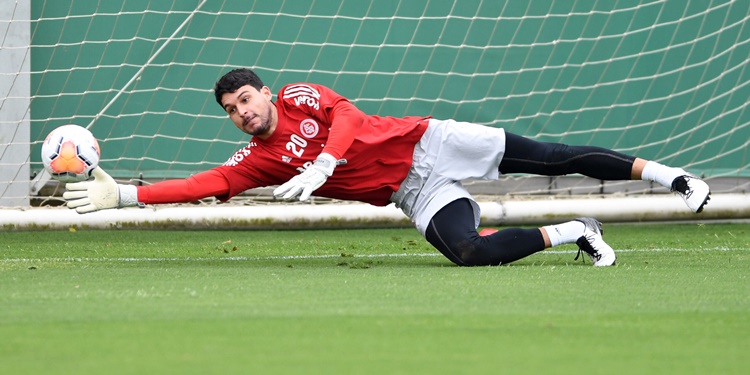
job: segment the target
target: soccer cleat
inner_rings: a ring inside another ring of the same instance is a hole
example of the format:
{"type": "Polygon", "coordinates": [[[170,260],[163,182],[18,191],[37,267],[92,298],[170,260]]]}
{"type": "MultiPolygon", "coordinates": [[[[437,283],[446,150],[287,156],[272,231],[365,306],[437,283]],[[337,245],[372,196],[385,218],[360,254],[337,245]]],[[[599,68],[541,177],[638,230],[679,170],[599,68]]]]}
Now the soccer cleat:
{"type": "Polygon", "coordinates": [[[708,185],[702,180],[694,176],[684,175],[674,179],[671,185],[671,191],[678,194],[685,202],[694,213],[701,213],[710,198],[710,190],[708,185]]]}
{"type": "Polygon", "coordinates": [[[576,261],[582,252],[585,252],[592,261],[594,266],[611,266],[615,264],[616,256],[614,251],[602,238],[603,231],[600,222],[592,218],[577,218],[576,221],[582,222],[585,226],[584,234],[576,242],[579,248],[579,251],[575,259],[576,261]]]}

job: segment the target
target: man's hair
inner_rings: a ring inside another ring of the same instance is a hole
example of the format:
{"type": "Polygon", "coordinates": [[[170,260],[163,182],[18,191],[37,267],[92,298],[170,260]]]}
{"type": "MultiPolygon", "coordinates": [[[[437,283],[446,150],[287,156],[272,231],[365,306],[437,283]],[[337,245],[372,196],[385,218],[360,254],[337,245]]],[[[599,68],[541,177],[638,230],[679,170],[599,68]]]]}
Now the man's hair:
{"type": "Polygon", "coordinates": [[[214,86],[214,90],[217,103],[224,108],[221,99],[223,94],[235,92],[237,90],[242,86],[249,85],[260,91],[264,85],[260,78],[250,69],[240,68],[231,71],[227,73],[218,80],[214,86]]]}

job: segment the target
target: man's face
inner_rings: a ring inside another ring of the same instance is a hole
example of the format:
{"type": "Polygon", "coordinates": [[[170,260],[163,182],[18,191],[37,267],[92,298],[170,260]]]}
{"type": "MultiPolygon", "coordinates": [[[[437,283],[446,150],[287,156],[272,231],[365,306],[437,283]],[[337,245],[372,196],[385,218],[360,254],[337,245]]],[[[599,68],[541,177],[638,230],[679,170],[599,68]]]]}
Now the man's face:
{"type": "Polygon", "coordinates": [[[236,127],[245,133],[264,139],[271,135],[276,126],[275,107],[271,101],[272,95],[268,87],[263,86],[260,91],[249,85],[246,85],[241,87],[234,92],[228,93],[224,93],[221,98],[222,105],[236,127]]]}

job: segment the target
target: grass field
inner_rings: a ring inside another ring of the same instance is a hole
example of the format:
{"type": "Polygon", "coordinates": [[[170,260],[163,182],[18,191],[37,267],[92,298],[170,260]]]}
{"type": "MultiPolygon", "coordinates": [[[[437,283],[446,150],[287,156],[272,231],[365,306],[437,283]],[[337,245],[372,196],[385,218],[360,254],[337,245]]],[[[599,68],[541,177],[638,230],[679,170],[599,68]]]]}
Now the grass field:
{"type": "Polygon", "coordinates": [[[59,232],[0,232],[0,374],[486,374],[510,373],[655,374],[745,374],[750,365],[750,224],[745,224],[607,225],[605,238],[618,252],[618,266],[600,269],[574,260],[574,247],[562,247],[501,267],[458,268],[449,263],[411,229],[250,232],[89,231],[59,232]]]}

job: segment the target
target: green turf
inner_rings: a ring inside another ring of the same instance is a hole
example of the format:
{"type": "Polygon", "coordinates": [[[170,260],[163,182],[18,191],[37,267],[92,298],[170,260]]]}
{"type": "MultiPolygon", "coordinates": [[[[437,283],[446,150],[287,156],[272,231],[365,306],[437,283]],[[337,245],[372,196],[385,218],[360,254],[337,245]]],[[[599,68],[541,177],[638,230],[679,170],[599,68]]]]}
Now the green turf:
{"type": "Polygon", "coordinates": [[[613,225],[606,227],[605,237],[618,252],[618,266],[598,269],[574,260],[573,247],[557,248],[502,267],[459,268],[447,262],[411,229],[259,232],[78,231],[74,232],[0,232],[0,374],[417,374],[579,373],[594,374],[745,374],[749,365],[746,354],[750,344],[750,224],[613,225]]]}

